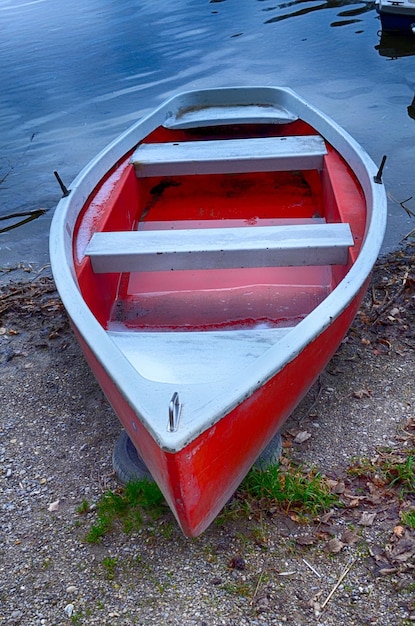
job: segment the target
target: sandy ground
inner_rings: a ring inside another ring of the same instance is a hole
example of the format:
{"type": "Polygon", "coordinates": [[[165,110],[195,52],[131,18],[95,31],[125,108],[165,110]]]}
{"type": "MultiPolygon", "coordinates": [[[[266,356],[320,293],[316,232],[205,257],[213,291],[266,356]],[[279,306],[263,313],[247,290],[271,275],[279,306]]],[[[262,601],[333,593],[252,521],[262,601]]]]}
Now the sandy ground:
{"type": "Polygon", "coordinates": [[[15,281],[15,273],[4,271],[0,302],[0,518],[0,624],[45,625],[76,624],[177,624],[201,626],[260,624],[345,624],[405,625],[415,621],[414,576],[415,531],[402,524],[402,511],[415,507],[414,489],[400,498],[375,479],[353,479],[348,471],[364,458],[376,463],[383,449],[407,459],[415,443],[414,328],[415,280],[412,245],[378,263],[370,292],[342,346],[284,428],[284,457],[323,473],[343,499],[344,507],[304,524],[298,516],[274,507],[234,517],[228,511],[200,537],[192,541],[183,537],[168,509],[158,520],[145,522],[140,530],[126,536],[118,527],[94,545],[84,539],[96,515],[94,507],[107,489],[117,490],[111,463],[112,449],[121,427],[87,367],[70,329],[52,280],[28,271],[25,284],[15,281]],[[83,500],[92,505],[87,516],[77,512],[83,500]]]}

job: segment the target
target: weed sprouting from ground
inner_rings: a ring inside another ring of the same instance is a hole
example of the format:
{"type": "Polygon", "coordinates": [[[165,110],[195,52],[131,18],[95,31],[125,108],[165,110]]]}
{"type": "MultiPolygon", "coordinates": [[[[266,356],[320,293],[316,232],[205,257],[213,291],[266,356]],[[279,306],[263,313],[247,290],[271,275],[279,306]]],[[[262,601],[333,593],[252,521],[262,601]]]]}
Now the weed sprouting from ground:
{"type": "Polygon", "coordinates": [[[409,527],[413,529],[415,529],[415,510],[412,510],[408,511],[403,511],[401,514],[401,519],[403,523],[404,524],[409,527]]]}
{"type": "MultiPolygon", "coordinates": [[[[318,472],[306,471],[290,462],[281,465],[271,465],[266,469],[252,469],[242,483],[232,504],[227,507],[223,515],[219,518],[218,523],[222,523],[230,516],[244,517],[249,515],[254,511],[278,509],[286,512],[294,511],[300,516],[315,516],[341,503],[331,492],[324,478],[318,472]]],[[[100,541],[105,534],[117,527],[127,534],[142,528],[144,517],[156,520],[168,509],[161,492],[155,483],[143,480],[128,483],[124,488],[116,492],[108,491],[102,496],[96,506],[96,519],[86,536],[86,542],[93,543],[100,541]]],[[[77,512],[81,514],[89,510],[88,503],[83,502],[77,512]]]]}
{"type": "Polygon", "coordinates": [[[96,543],[108,532],[117,525],[121,525],[122,530],[126,533],[130,533],[142,527],[144,513],[153,520],[161,516],[166,507],[163,495],[155,483],[145,480],[129,482],[125,487],[117,492],[106,491],[96,506],[97,514],[96,522],[91,527],[86,537],[86,541],[90,543],[96,543]]]}
{"type": "Polygon", "coordinates": [[[104,568],[105,568],[107,580],[112,580],[115,578],[115,574],[118,562],[118,558],[117,557],[113,557],[107,556],[108,557],[104,557],[102,563],[104,568]]]}
{"type": "Polygon", "coordinates": [[[415,490],[415,451],[411,451],[404,459],[393,462],[394,461],[386,462],[383,469],[390,486],[399,488],[402,496],[408,493],[414,494],[415,490]]]}
{"type": "Polygon", "coordinates": [[[356,477],[363,477],[376,482],[377,486],[387,488],[394,491],[401,498],[415,495],[415,449],[405,451],[395,452],[389,449],[381,451],[374,460],[366,459],[361,459],[355,462],[348,470],[349,475],[356,477]]]}
{"type": "Polygon", "coordinates": [[[324,478],[320,474],[313,471],[305,471],[300,467],[290,463],[283,465],[274,464],[263,470],[253,468],[242,483],[240,490],[243,496],[248,502],[267,503],[267,508],[274,507],[286,511],[295,511],[301,514],[314,516],[328,510],[333,506],[340,504],[338,498],[332,493],[324,478]]]}
{"type": "Polygon", "coordinates": [[[88,513],[90,510],[90,506],[87,500],[84,499],[77,509],[77,512],[82,515],[88,513]]]}

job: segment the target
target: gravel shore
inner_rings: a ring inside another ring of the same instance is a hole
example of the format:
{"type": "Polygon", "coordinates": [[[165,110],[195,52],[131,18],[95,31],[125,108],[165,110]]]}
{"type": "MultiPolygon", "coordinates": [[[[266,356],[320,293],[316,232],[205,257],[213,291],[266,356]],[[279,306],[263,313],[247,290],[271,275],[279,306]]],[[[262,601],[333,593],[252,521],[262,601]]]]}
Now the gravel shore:
{"type": "Polygon", "coordinates": [[[402,511],[415,509],[414,490],[401,497],[374,479],[354,478],[349,469],[364,458],[376,463],[382,453],[408,455],[415,446],[415,332],[413,246],[379,261],[368,296],[341,348],[284,428],[284,457],[324,474],[345,505],[305,523],[300,516],[272,507],[235,516],[225,514],[198,539],[185,539],[167,508],[157,520],[146,519],[140,529],[126,535],[118,526],[94,544],[84,539],[96,517],[95,505],[107,490],[118,490],[111,463],[113,444],[122,429],[87,366],[70,329],[52,279],[28,273],[26,283],[13,282],[13,271],[6,275],[7,283],[0,291],[0,513],[0,625],[59,626],[69,623],[91,625],[269,626],[274,625],[403,625],[415,622],[415,531],[402,522],[402,511]],[[87,513],[79,513],[83,502],[89,502],[87,513]]]}

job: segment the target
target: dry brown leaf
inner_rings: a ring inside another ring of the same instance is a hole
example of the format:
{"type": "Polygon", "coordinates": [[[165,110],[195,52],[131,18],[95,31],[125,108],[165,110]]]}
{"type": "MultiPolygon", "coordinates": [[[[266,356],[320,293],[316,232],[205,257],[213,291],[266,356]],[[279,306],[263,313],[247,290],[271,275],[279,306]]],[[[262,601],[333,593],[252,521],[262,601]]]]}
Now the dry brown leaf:
{"type": "Polygon", "coordinates": [[[372,526],[373,523],[376,516],[376,513],[362,512],[361,518],[360,519],[358,523],[361,525],[366,526],[372,526]]]}
{"type": "Polygon", "coordinates": [[[341,542],[348,546],[353,545],[353,544],[358,542],[360,538],[358,534],[355,531],[351,530],[346,530],[343,534],[341,538],[341,542]]]}
{"type": "Polygon", "coordinates": [[[361,501],[366,499],[366,496],[359,496],[350,492],[346,490],[345,491],[342,495],[349,500],[349,503],[345,503],[348,508],[355,508],[359,506],[361,502],[361,501]]]}
{"type": "Polygon", "coordinates": [[[366,496],[360,496],[356,494],[352,493],[348,490],[347,489],[344,493],[344,496],[352,500],[354,500],[361,501],[366,499],[366,496]]]}
{"type": "Polygon", "coordinates": [[[371,390],[365,389],[361,389],[354,392],[353,391],[353,396],[358,399],[362,399],[364,397],[371,397],[371,390]]]}
{"type": "Polygon", "coordinates": [[[400,525],[396,525],[398,526],[395,526],[393,532],[396,537],[401,538],[403,535],[404,531],[404,527],[400,525]]]}
{"type": "Polygon", "coordinates": [[[326,552],[334,553],[335,554],[340,552],[343,548],[345,544],[337,538],[333,538],[326,544],[325,549],[326,552]]]}
{"type": "Polygon", "coordinates": [[[380,575],[387,575],[396,573],[398,571],[397,568],[395,568],[391,566],[388,566],[381,568],[378,570],[380,575]]]}
{"type": "Polygon", "coordinates": [[[330,479],[326,479],[326,482],[330,489],[332,489],[337,485],[338,481],[336,480],[330,479]]]}
{"type": "Polygon", "coordinates": [[[310,433],[306,431],[300,431],[296,436],[293,441],[296,444],[301,444],[308,440],[310,437],[311,439],[311,433],[310,433]]]}
{"type": "Polygon", "coordinates": [[[331,510],[321,516],[320,519],[321,523],[326,524],[328,523],[333,516],[335,512],[334,509],[331,509],[331,510]]]}
{"type": "Polygon", "coordinates": [[[316,538],[324,541],[328,541],[332,535],[332,533],[319,531],[317,530],[315,534],[316,534],[316,538]]]}
{"type": "Polygon", "coordinates": [[[308,534],[310,535],[303,535],[296,538],[296,542],[297,544],[306,546],[307,545],[313,545],[316,541],[316,537],[312,535],[308,534]]]}
{"type": "Polygon", "coordinates": [[[404,562],[415,556],[415,540],[409,537],[402,537],[395,546],[387,545],[387,550],[389,557],[395,562],[404,562]]]}
{"type": "Polygon", "coordinates": [[[332,490],[332,492],[338,495],[342,494],[345,492],[346,486],[345,488],[345,483],[342,481],[337,481],[336,483],[331,490],[332,490]]]}
{"type": "Polygon", "coordinates": [[[308,604],[313,610],[316,617],[320,616],[321,610],[321,605],[320,601],[319,601],[321,597],[323,592],[321,591],[320,591],[312,597],[308,602],[308,604]]]}

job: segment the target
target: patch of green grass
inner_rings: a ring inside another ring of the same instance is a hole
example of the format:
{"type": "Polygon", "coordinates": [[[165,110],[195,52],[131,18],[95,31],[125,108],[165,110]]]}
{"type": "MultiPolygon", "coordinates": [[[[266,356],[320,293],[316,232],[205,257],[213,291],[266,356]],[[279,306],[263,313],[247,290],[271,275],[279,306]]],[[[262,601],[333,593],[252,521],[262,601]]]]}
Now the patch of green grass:
{"type": "Polygon", "coordinates": [[[373,477],[377,469],[372,462],[372,461],[364,457],[360,458],[354,457],[347,471],[348,474],[354,477],[373,477]]]}
{"type": "Polygon", "coordinates": [[[77,511],[80,515],[88,513],[90,510],[90,505],[88,501],[84,499],[79,507],[77,507],[77,511]]]}
{"type": "Polygon", "coordinates": [[[97,543],[108,532],[113,529],[115,525],[119,525],[126,534],[130,533],[142,527],[143,521],[143,512],[153,520],[158,518],[165,510],[165,502],[161,492],[155,483],[145,480],[131,482],[118,492],[106,491],[96,506],[97,516],[96,522],[92,525],[86,537],[86,541],[90,543],[97,543]]]}
{"type": "Polygon", "coordinates": [[[105,569],[107,578],[109,580],[113,580],[115,576],[118,561],[117,557],[109,557],[109,556],[103,558],[102,563],[105,569]]]}
{"type": "Polygon", "coordinates": [[[306,472],[301,468],[290,463],[286,465],[271,465],[265,470],[252,469],[243,482],[240,488],[244,496],[249,500],[253,499],[260,503],[266,501],[268,509],[273,506],[285,511],[294,511],[301,514],[314,516],[328,510],[333,506],[340,504],[339,499],[330,490],[324,478],[318,473],[311,471],[306,472]]]}
{"type": "Polygon", "coordinates": [[[356,477],[366,477],[375,482],[376,486],[391,488],[395,490],[401,498],[406,495],[415,493],[415,449],[396,452],[390,449],[383,449],[374,461],[364,458],[355,461],[348,470],[349,475],[356,477]]]}
{"type": "Polygon", "coordinates": [[[161,525],[159,529],[160,534],[166,539],[169,540],[171,539],[175,531],[176,527],[174,523],[172,522],[166,522],[161,525]]]}
{"type": "Polygon", "coordinates": [[[227,593],[248,598],[252,597],[253,593],[253,586],[249,582],[243,581],[238,581],[234,582],[226,582],[222,585],[222,589],[224,589],[227,593]]]}
{"type": "Polygon", "coordinates": [[[413,529],[415,529],[415,510],[410,510],[412,511],[402,511],[401,516],[402,523],[409,527],[413,529]]]}
{"type": "Polygon", "coordinates": [[[415,591],[415,582],[412,582],[405,586],[401,591],[402,593],[406,594],[410,594],[412,595],[415,591]]]}
{"type": "Polygon", "coordinates": [[[415,492],[415,451],[411,451],[403,462],[386,461],[383,467],[383,471],[390,486],[397,486],[400,488],[401,496],[406,494],[415,492]]]}

